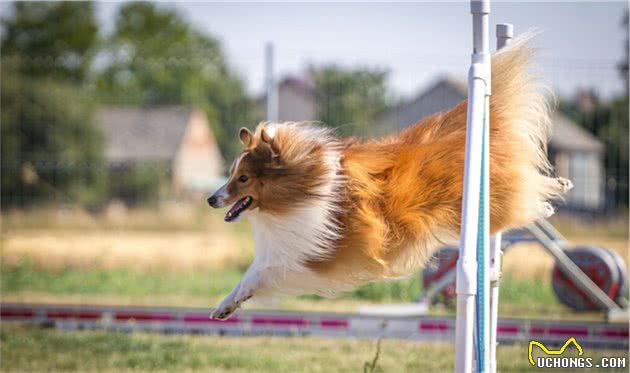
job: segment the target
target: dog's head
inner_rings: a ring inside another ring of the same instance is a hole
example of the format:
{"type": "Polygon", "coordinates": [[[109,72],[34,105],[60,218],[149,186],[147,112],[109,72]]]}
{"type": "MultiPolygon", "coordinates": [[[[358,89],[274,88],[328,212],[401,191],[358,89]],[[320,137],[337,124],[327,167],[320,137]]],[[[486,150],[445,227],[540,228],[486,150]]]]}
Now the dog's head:
{"type": "Polygon", "coordinates": [[[212,208],[219,208],[232,205],[225,216],[225,221],[230,222],[239,217],[244,211],[258,209],[270,212],[280,213],[305,204],[309,199],[322,193],[322,186],[330,175],[335,173],[336,169],[331,170],[326,142],[330,134],[328,130],[294,124],[270,124],[262,123],[253,134],[246,128],[240,129],[239,138],[245,148],[236,158],[231,167],[228,181],[207,200],[212,208]]]}

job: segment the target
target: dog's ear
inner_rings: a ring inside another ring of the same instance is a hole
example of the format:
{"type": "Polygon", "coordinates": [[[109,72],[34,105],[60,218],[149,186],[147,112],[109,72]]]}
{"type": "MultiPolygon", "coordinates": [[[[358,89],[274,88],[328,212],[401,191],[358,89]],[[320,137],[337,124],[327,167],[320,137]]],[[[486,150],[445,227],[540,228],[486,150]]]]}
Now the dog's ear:
{"type": "Polygon", "coordinates": [[[261,140],[266,143],[269,144],[271,144],[272,140],[273,140],[267,129],[263,128],[261,131],[261,140]]]}
{"type": "Polygon", "coordinates": [[[253,137],[251,133],[247,128],[244,127],[240,129],[239,134],[240,141],[241,141],[243,145],[248,146],[251,144],[253,137]]]}
{"type": "Polygon", "coordinates": [[[271,150],[272,154],[272,158],[277,160],[279,156],[279,152],[280,150],[277,141],[276,142],[273,136],[272,138],[272,133],[265,128],[264,127],[261,131],[261,141],[266,144],[268,145],[271,150]]]}

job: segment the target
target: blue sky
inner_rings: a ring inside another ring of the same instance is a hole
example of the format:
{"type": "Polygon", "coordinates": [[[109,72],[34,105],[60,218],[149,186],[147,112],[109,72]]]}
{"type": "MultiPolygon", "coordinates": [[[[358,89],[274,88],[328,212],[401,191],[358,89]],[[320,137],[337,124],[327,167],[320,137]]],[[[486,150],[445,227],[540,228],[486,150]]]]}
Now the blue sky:
{"type": "MultiPolygon", "coordinates": [[[[301,73],[308,64],[335,63],[347,66],[360,65],[390,69],[390,85],[397,94],[409,96],[443,74],[464,78],[466,74],[471,47],[471,21],[468,2],[455,2],[379,3],[216,3],[194,2],[161,3],[166,7],[174,7],[199,28],[212,34],[222,41],[230,62],[244,79],[251,94],[261,92],[263,85],[263,48],[267,41],[273,42],[276,50],[276,70],[279,75],[301,73]]],[[[615,67],[623,55],[624,31],[621,26],[622,13],[626,6],[626,2],[496,2],[492,3],[491,23],[512,22],[517,33],[535,27],[543,32],[534,41],[541,50],[537,61],[545,77],[559,95],[570,95],[580,88],[592,88],[607,97],[623,90],[623,82],[615,67]]],[[[120,3],[104,2],[97,6],[98,16],[106,29],[111,28],[120,3]]]]}

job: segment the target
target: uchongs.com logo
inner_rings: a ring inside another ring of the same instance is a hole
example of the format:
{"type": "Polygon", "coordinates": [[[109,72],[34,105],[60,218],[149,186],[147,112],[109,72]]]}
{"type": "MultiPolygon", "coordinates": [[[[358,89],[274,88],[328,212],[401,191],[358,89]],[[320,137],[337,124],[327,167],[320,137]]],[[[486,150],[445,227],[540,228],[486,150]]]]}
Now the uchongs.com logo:
{"type": "Polygon", "coordinates": [[[539,368],[563,368],[568,369],[587,368],[626,368],[627,364],[627,357],[604,357],[597,359],[590,357],[585,357],[583,349],[575,338],[571,337],[558,349],[550,349],[540,342],[533,340],[529,341],[528,353],[529,361],[532,366],[539,368]],[[572,344],[577,351],[577,356],[566,356],[565,352],[572,344]],[[543,354],[534,358],[533,351],[535,346],[539,348],[543,354]]]}

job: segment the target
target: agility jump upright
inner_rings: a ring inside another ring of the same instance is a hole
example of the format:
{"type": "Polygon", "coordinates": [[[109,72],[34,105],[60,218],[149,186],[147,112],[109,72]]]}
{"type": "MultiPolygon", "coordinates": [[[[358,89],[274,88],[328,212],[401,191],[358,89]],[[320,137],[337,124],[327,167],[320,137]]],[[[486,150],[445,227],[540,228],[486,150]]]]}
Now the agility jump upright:
{"type": "MultiPolygon", "coordinates": [[[[466,140],[460,245],[460,253],[457,265],[457,278],[456,283],[457,301],[455,369],[456,373],[488,372],[491,365],[494,369],[496,364],[489,364],[490,357],[494,357],[494,345],[491,345],[490,316],[490,253],[489,218],[489,106],[491,91],[491,59],[489,45],[489,22],[490,0],[474,0],[470,2],[472,16],[473,36],[473,50],[468,77],[467,133],[466,140]]],[[[495,264],[500,255],[493,250],[495,264]]],[[[493,246],[500,248],[500,242],[495,242],[493,246]]],[[[491,324],[496,328],[496,319],[491,324]]],[[[498,268],[494,271],[498,279],[498,268]]],[[[498,296],[493,308],[497,306],[498,296]]]]}

